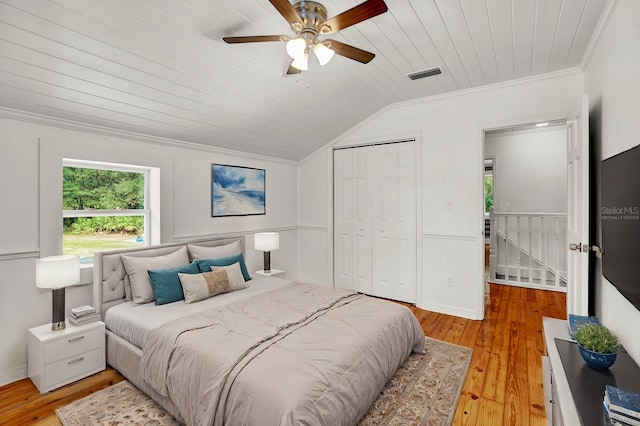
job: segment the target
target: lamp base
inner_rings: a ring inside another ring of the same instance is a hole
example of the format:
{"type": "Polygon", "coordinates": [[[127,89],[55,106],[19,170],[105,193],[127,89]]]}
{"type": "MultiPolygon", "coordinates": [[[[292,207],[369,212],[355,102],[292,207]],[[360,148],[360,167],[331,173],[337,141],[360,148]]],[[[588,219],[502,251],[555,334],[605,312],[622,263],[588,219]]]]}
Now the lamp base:
{"type": "Polygon", "coordinates": [[[270,251],[265,251],[264,254],[264,271],[265,273],[269,273],[271,271],[270,264],[270,251]]]}
{"type": "Polygon", "coordinates": [[[52,321],[52,331],[59,331],[65,329],[66,326],[65,321],[65,287],[61,288],[52,290],[52,310],[53,314],[52,321]]]}
{"type": "Polygon", "coordinates": [[[58,322],[52,323],[52,328],[51,326],[52,331],[58,331],[63,330],[66,328],[66,324],[64,320],[60,322],[58,322]]]}

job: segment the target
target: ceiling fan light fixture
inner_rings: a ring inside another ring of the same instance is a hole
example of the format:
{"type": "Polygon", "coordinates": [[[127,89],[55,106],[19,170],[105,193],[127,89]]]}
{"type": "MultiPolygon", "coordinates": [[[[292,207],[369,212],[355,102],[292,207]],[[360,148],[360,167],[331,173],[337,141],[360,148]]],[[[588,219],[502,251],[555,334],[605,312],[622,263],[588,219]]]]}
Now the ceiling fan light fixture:
{"type": "Polygon", "coordinates": [[[286,47],[287,54],[294,60],[299,58],[305,54],[306,46],[307,48],[307,43],[305,39],[301,37],[297,37],[299,38],[292,39],[287,42],[286,47]]]}
{"type": "Polygon", "coordinates": [[[301,71],[307,71],[308,69],[308,52],[305,52],[301,57],[295,58],[291,64],[293,67],[301,71]]]}
{"type": "Polygon", "coordinates": [[[314,53],[318,60],[321,66],[326,65],[334,56],[335,52],[322,43],[318,41],[315,45],[313,49],[314,53]]]}

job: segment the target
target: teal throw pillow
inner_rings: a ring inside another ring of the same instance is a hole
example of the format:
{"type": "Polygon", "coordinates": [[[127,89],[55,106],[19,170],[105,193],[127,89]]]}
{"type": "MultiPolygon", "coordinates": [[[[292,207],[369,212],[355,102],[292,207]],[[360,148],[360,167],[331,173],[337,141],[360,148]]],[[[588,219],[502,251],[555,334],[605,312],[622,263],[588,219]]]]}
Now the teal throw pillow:
{"type": "Polygon", "coordinates": [[[240,266],[245,282],[252,279],[247,270],[242,253],[232,256],[214,259],[200,259],[196,260],[201,273],[202,272],[207,272],[211,271],[211,266],[218,267],[229,266],[239,261],[240,266]]]}
{"type": "Polygon", "coordinates": [[[191,274],[196,274],[200,273],[198,266],[194,261],[192,263],[173,268],[158,270],[148,270],[148,272],[152,286],[156,305],[162,305],[184,299],[184,293],[179,278],[178,273],[191,274]]]}

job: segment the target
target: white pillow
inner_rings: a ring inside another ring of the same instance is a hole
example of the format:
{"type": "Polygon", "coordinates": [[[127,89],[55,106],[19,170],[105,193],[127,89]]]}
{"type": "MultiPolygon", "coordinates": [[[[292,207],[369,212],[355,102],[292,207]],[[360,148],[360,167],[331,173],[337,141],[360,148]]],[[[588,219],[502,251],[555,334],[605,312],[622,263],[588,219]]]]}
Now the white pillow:
{"type": "Polygon", "coordinates": [[[183,247],[170,254],[161,256],[145,257],[131,256],[121,255],[122,262],[129,277],[131,284],[132,299],[135,304],[142,304],[154,301],[153,288],[148,274],[148,270],[158,270],[178,267],[189,263],[187,247],[183,247]]]}
{"type": "Polygon", "coordinates": [[[233,291],[248,288],[241,270],[240,264],[241,263],[237,262],[231,265],[222,267],[218,266],[210,266],[211,271],[222,270],[226,270],[230,286],[230,291],[233,291]]]}
{"type": "Polygon", "coordinates": [[[230,285],[227,273],[224,269],[214,271],[197,274],[189,274],[177,273],[183,290],[185,299],[185,303],[190,303],[198,301],[230,291],[230,285]]]}
{"type": "Polygon", "coordinates": [[[188,244],[188,248],[191,259],[214,259],[228,257],[242,253],[242,247],[239,240],[237,240],[229,244],[211,247],[188,244]]]}

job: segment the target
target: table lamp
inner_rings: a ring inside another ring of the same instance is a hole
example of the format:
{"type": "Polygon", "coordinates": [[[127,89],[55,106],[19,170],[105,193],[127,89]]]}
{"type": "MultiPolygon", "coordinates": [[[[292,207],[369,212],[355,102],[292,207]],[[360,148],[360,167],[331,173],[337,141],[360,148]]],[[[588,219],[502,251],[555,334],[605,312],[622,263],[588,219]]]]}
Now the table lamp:
{"type": "Polygon", "coordinates": [[[78,256],[66,255],[60,256],[53,256],[42,258],[36,260],[36,287],[41,288],[52,289],[52,308],[53,312],[52,321],[52,330],[56,331],[65,329],[65,287],[76,284],[80,281],[80,259],[78,256]]]}
{"type": "Polygon", "coordinates": [[[264,272],[269,273],[271,269],[270,266],[270,251],[279,249],[279,234],[275,232],[268,232],[264,233],[256,233],[254,236],[254,248],[257,250],[264,251],[264,272]]]}

